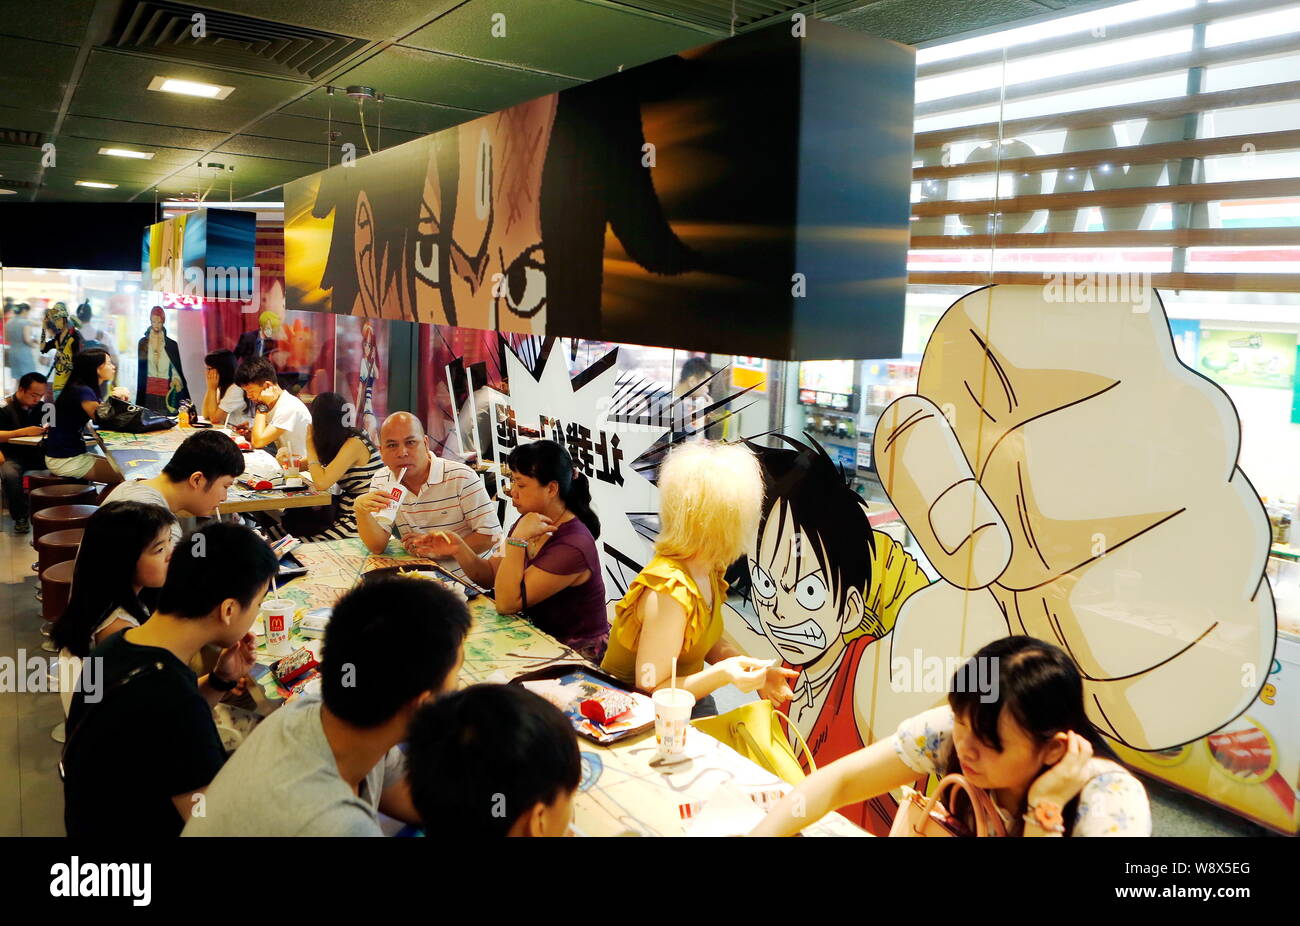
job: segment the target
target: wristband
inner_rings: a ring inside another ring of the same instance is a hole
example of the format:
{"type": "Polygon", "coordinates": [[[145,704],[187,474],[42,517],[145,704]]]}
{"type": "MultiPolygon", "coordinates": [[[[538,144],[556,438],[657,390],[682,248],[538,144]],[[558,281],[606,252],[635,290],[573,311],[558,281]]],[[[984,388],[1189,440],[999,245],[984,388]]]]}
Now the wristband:
{"type": "Polygon", "coordinates": [[[526,549],[529,545],[527,541],[515,538],[506,538],[506,544],[526,549]]]}
{"type": "Polygon", "coordinates": [[[207,681],[208,685],[215,690],[221,692],[227,692],[232,690],[239,685],[239,680],[231,681],[227,681],[221,678],[214,670],[208,674],[207,681]]]}

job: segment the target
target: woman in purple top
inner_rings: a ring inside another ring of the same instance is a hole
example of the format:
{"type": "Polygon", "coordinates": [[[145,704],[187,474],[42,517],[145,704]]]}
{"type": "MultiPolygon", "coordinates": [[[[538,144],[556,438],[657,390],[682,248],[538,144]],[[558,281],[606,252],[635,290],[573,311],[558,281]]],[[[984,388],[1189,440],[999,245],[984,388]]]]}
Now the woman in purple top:
{"type": "Polygon", "coordinates": [[[456,533],[439,532],[439,538],[450,547],[467,578],[483,587],[493,587],[496,608],[503,613],[523,611],[536,626],[598,664],[603,656],[609,630],[601,568],[595,542],[600,532],[599,520],[590,507],[591,497],[586,476],[575,472],[568,452],[555,441],[541,440],[518,446],[507,459],[512,503],[522,515],[505,540],[502,554],[481,560],[456,533]]]}

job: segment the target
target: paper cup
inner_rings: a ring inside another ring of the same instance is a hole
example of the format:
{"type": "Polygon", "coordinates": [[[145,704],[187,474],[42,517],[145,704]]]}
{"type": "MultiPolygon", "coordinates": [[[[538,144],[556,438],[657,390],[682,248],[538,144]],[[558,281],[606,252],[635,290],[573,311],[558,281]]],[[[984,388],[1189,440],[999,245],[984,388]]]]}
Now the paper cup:
{"type": "Polygon", "coordinates": [[[655,732],[658,751],[655,758],[659,761],[675,761],[685,757],[686,733],[692,710],[695,704],[695,697],[685,689],[665,688],[654,692],[652,698],[655,708],[655,732]]]}
{"type": "Polygon", "coordinates": [[[290,638],[296,606],[295,601],[288,599],[263,600],[260,611],[265,627],[265,638],[268,655],[279,656],[288,655],[292,650],[290,638]]]}
{"type": "Polygon", "coordinates": [[[372,512],[372,517],[382,525],[391,525],[394,521],[400,507],[405,501],[409,493],[400,483],[393,483],[388,490],[389,500],[386,507],[372,512]]]}

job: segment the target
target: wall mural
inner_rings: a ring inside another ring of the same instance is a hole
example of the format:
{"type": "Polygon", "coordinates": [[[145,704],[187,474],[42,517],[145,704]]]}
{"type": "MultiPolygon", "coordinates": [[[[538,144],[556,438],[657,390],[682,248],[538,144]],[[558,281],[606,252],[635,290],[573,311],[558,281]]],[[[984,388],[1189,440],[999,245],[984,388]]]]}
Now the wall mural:
{"type": "Polygon", "coordinates": [[[901,327],[908,227],[913,65],[911,49],[816,21],[801,38],[782,25],[713,44],[541,97],[285,185],[286,295],[289,307],[527,334],[545,334],[773,357],[896,353],[901,327]],[[869,322],[847,331],[839,323],[850,307],[869,322]],[[665,306],[672,306],[673,325],[663,325],[665,306]]]}
{"type": "MultiPolygon", "coordinates": [[[[754,616],[733,612],[727,627],[747,653],[775,655],[800,672],[789,712],[822,764],[894,731],[900,720],[943,701],[953,664],[1000,635],[1025,633],[1058,644],[1074,657],[1084,677],[1090,717],[1137,766],[1239,807],[1279,829],[1295,830],[1296,731],[1286,709],[1270,708],[1278,698],[1273,599],[1264,571],[1271,536],[1261,502],[1236,462],[1241,428],[1227,394],[1178,360],[1161,303],[1099,302],[1084,305],[1047,302],[1043,287],[994,286],[963,296],[946,311],[930,337],[921,366],[918,394],[900,398],[884,411],[874,439],[878,470],[888,495],[939,577],[931,583],[894,540],[869,527],[865,513],[820,447],[783,438],[786,447],[760,450],[769,493],[751,570],[754,616]],[[1254,790],[1227,798],[1218,772],[1254,790]],[[1167,773],[1194,752],[1202,762],[1193,773],[1167,773]],[[1272,734],[1244,712],[1252,706],[1276,725],[1272,734]]],[[[851,815],[873,829],[888,812],[857,807],[851,815]]]]}

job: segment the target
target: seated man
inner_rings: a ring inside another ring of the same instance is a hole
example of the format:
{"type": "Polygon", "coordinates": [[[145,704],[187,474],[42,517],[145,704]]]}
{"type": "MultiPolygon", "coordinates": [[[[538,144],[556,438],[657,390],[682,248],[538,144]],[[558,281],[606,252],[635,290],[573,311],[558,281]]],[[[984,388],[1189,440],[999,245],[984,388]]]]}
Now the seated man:
{"type": "Polygon", "coordinates": [[[477,472],[464,464],[433,455],[419,418],[408,412],[397,412],[385,419],[380,431],[380,454],[386,468],[375,473],[368,492],[355,501],[359,535],[373,553],[384,551],[393,528],[375,519],[374,513],[388,504],[390,486],[405,469],[402,485],[411,493],[399,509],[394,524],[409,552],[420,556],[443,557],[443,567],[458,576],[464,575],[454,558],[455,544],[438,540],[435,533],[450,530],[464,537],[468,546],[478,554],[492,547],[501,531],[494,504],[477,472]]]}
{"type": "Polygon", "coordinates": [[[38,372],[28,372],[20,377],[16,391],[0,408],[0,449],[0,470],[6,502],[14,522],[14,534],[24,534],[30,532],[29,499],[22,488],[25,472],[46,468],[40,447],[5,443],[17,437],[36,437],[44,434],[43,420],[46,377],[38,372]]]}
{"type": "Polygon", "coordinates": [[[449,695],[421,709],[412,722],[407,752],[411,797],[427,832],[462,839],[498,836],[565,836],[572,819],[572,802],[581,777],[581,763],[575,732],[562,712],[542,698],[516,685],[479,684],[449,695]]]}
{"type": "Polygon", "coordinates": [[[186,826],[185,836],[382,836],[377,811],[411,823],[418,822],[407,785],[399,743],[405,741],[410,720],[421,704],[455,688],[471,617],[461,599],[435,583],[416,578],[392,577],[366,582],[349,591],[336,604],[324,638],[321,696],[302,694],[270,715],[241,746],[209,787],[204,815],[195,814],[186,826]]]}
{"type": "Polygon", "coordinates": [[[244,526],[217,522],[202,528],[174,551],[156,611],[145,624],[114,635],[90,652],[71,705],[63,760],[66,832],[69,837],[154,838],[178,835],[192,812],[203,812],[203,792],[226,758],[211,712],[216,703],[237,686],[254,663],[254,638],[250,629],[278,563],[266,542],[244,526]],[[186,664],[208,643],[223,647],[212,672],[198,679],[186,664]]]}
{"type": "Polygon", "coordinates": [[[277,457],[283,462],[287,455],[305,459],[308,428],[311,422],[310,412],[300,399],[280,386],[276,372],[270,361],[263,357],[242,360],[235,374],[235,384],[242,388],[257,410],[249,434],[249,439],[254,447],[260,449],[272,444],[277,446],[277,457]]]}
{"type": "MultiPolygon", "coordinates": [[[[229,488],[245,468],[243,454],[226,434],[212,430],[202,430],[191,435],[183,441],[159,475],[148,479],[127,481],[117,485],[105,498],[103,502],[134,501],[157,505],[168,509],[178,516],[210,517],[226,499],[229,488]]],[[[179,544],[181,529],[179,525],[172,531],[179,544]]]]}

